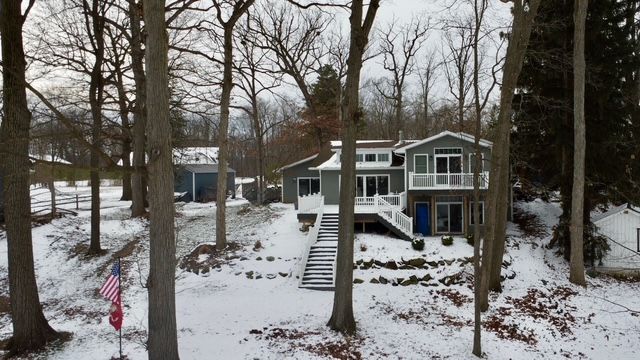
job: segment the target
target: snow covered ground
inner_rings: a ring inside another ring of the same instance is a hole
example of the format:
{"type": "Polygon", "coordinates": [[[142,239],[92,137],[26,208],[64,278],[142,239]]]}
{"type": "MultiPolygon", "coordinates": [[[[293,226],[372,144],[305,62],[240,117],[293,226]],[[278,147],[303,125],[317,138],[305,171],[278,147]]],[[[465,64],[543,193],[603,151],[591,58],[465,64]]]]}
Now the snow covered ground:
{"type": "MultiPolygon", "coordinates": [[[[472,264],[466,259],[472,255],[472,247],[459,237],[451,247],[444,247],[438,238],[427,238],[424,252],[414,251],[409,242],[374,234],[357,234],[354,261],[359,264],[353,275],[364,282],[354,285],[354,310],[359,329],[357,336],[345,339],[325,327],[331,312],[333,293],[299,289],[297,278],[307,235],[300,231],[292,205],[275,204],[265,207],[252,207],[240,199],[228,203],[228,239],[241,247],[215,259],[206,254],[197,257],[197,261],[209,264],[198,269],[199,275],[177,267],[176,295],[180,353],[183,359],[325,359],[333,357],[347,359],[470,359],[473,332],[472,264]],[[418,285],[393,286],[413,276],[421,280],[418,285]],[[427,263],[417,268],[402,261],[423,258],[427,263]],[[377,283],[382,275],[388,284],[377,283]],[[262,248],[253,249],[258,240],[262,248]]],[[[483,349],[488,359],[640,359],[640,295],[640,284],[616,281],[609,278],[589,278],[587,290],[568,283],[568,265],[545,246],[546,239],[525,237],[515,225],[511,224],[503,293],[492,295],[491,309],[484,315],[483,349]]],[[[117,334],[107,322],[109,304],[96,293],[107,276],[115,257],[121,256],[123,261],[124,351],[130,359],[146,359],[147,295],[144,285],[148,270],[148,225],[146,220],[128,220],[130,202],[119,202],[119,188],[103,187],[102,243],[108,254],[97,258],[84,257],[89,239],[89,211],[81,210],[78,215],[62,218],[33,229],[35,262],[41,300],[47,317],[54,328],[73,333],[71,340],[30,358],[36,359],[102,359],[117,355],[117,334]]],[[[178,203],[177,208],[178,261],[193,251],[198,244],[215,242],[215,204],[178,203]]],[[[537,215],[548,233],[559,212],[557,205],[537,201],[519,205],[521,209],[537,215]]],[[[8,296],[6,237],[0,236],[0,297],[8,296]]],[[[11,334],[10,317],[0,306],[0,340],[11,334]]]]}

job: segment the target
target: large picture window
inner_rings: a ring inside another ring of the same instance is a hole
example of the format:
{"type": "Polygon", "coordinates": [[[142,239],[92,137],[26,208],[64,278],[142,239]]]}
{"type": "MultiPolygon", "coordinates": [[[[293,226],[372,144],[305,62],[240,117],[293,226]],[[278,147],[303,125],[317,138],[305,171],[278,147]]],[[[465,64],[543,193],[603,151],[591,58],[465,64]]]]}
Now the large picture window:
{"type": "Polygon", "coordinates": [[[298,178],[298,196],[304,196],[312,194],[320,193],[320,178],[298,178]]]}
{"type": "Polygon", "coordinates": [[[376,194],[381,195],[389,195],[389,175],[363,175],[361,176],[357,176],[356,181],[356,197],[371,197],[376,194]]]}

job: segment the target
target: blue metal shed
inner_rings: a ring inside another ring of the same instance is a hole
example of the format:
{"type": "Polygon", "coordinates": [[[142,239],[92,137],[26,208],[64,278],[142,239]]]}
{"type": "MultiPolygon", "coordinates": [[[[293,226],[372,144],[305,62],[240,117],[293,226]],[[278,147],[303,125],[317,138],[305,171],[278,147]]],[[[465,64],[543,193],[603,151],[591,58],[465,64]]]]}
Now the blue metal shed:
{"type": "MultiPolygon", "coordinates": [[[[218,176],[218,164],[187,164],[177,166],[175,172],[176,176],[174,188],[174,191],[180,193],[188,193],[182,200],[189,201],[194,201],[205,202],[215,200],[216,196],[218,176]]],[[[227,171],[227,190],[235,199],[235,170],[229,167],[227,171]]]]}

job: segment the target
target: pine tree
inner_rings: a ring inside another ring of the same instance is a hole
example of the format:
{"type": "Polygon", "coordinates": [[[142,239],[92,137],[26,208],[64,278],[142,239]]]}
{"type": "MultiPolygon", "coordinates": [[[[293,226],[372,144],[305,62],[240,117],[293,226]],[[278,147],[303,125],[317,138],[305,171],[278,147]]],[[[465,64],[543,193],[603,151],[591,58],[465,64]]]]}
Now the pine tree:
{"type": "MultiPolygon", "coordinates": [[[[545,1],[541,4],[539,17],[534,28],[519,83],[521,91],[513,103],[517,105],[515,128],[512,135],[515,170],[519,177],[543,186],[550,190],[560,190],[563,212],[555,234],[555,240],[562,248],[567,260],[570,253],[569,221],[571,210],[573,155],[573,2],[564,0],[545,1]]],[[[633,58],[633,43],[624,25],[626,4],[613,0],[602,0],[590,4],[586,22],[585,45],[586,75],[585,100],[586,150],[584,210],[585,236],[585,255],[603,253],[590,247],[603,242],[594,241],[593,228],[590,224],[590,212],[598,205],[622,197],[630,199],[638,198],[638,194],[631,191],[631,182],[624,176],[632,148],[628,145],[630,110],[624,95],[625,77],[628,67],[638,67],[638,59],[633,58]]],[[[596,260],[586,256],[587,260],[596,260]]]]}

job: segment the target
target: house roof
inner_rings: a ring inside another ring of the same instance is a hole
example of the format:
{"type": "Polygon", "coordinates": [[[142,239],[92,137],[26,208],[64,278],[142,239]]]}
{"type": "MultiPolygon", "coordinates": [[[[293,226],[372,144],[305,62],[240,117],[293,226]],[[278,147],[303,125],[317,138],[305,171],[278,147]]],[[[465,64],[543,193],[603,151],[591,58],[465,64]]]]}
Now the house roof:
{"type": "MultiPolygon", "coordinates": [[[[400,143],[396,140],[356,140],[356,149],[396,149],[400,146],[404,146],[407,142],[411,142],[415,140],[406,140],[400,143]]],[[[342,141],[331,141],[331,145],[333,152],[342,148],[342,141]]]]}
{"type": "Polygon", "coordinates": [[[621,213],[626,210],[630,210],[634,215],[640,216],[640,209],[636,208],[626,203],[619,206],[613,207],[607,211],[596,215],[591,216],[591,220],[593,223],[597,223],[607,218],[615,215],[621,213]]]}
{"type": "Polygon", "coordinates": [[[281,172],[292,167],[309,162],[309,167],[317,166],[321,164],[330,159],[333,153],[329,147],[326,146],[321,149],[321,151],[313,155],[283,166],[275,170],[275,172],[281,172]]]}
{"type": "MultiPolygon", "coordinates": [[[[186,164],[181,167],[188,171],[194,173],[218,173],[218,164],[186,164]]],[[[230,167],[228,167],[228,172],[232,172],[235,173],[235,170],[230,167]]]]}
{"type": "Polygon", "coordinates": [[[173,160],[174,164],[217,164],[218,160],[218,155],[219,147],[183,147],[179,148],[173,148],[173,160]]]}
{"type": "MultiPolygon", "coordinates": [[[[402,159],[398,159],[394,156],[390,161],[382,163],[383,162],[373,162],[369,163],[365,162],[356,162],[356,170],[376,170],[399,169],[403,169],[402,164],[402,159]]],[[[338,153],[334,153],[332,157],[326,161],[320,164],[315,167],[309,168],[312,170],[341,170],[341,165],[338,153]]]]}
{"type": "MultiPolygon", "coordinates": [[[[396,150],[399,153],[404,153],[408,149],[416,147],[421,145],[438,139],[447,136],[452,136],[464,141],[475,143],[475,137],[469,134],[463,132],[459,132],[455,133],[447,130],[440,133],[419,141],[413,143],[396,150]]],[[[487,140],[480,139],[480,145],[484,147],[492,147],[493,143],[487,140]]]]}

